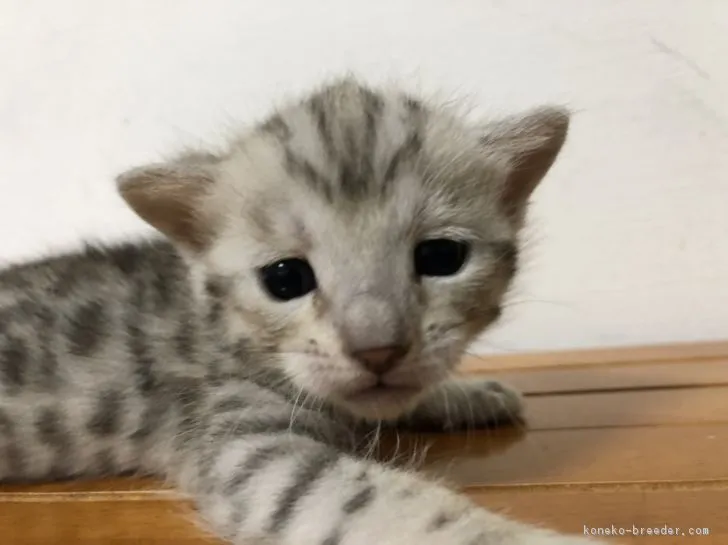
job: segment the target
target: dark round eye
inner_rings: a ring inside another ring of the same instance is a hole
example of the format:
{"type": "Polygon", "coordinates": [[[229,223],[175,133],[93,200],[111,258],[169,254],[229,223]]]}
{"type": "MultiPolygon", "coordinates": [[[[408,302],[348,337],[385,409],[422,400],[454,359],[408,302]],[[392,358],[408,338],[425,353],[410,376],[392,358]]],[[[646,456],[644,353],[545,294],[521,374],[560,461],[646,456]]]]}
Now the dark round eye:
{"type": "Polygon", "coordinates": [[[468,256],[469,248],[467,244],[459,241],[447,239],[431,239],[420,242],[415,248],[414,255],[414,261],[415,271],[418,276],[448,276],[456,274],[463,266],[468,256]]]}
{"type": "Polygon", "coordinates": [[[275,262],[261,268],[259,272],[261,280],[265,288],[273,298],[282,301],[287,301],[304,296],[316,288],[316,280],[314,272],[308,262],[302,259],[292,258],[275,262]]]}

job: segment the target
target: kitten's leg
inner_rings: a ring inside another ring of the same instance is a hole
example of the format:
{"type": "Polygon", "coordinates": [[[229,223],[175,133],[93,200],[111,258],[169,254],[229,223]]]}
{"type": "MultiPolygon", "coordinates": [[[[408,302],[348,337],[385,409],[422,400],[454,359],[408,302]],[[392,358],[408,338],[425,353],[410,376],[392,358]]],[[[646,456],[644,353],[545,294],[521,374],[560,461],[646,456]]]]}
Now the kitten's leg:
{"type": "Polygon", "coordinates": [[[419,431],[427,431],[431,432],[485,429],[509,425],[524,426],[524,407],[521,395],[517,391],[506,385],[494,380],[461,378],[448,381],[436,388],[425,397],[416,408],[395,423],[399,427],[419,431]]]}
{"type": "Polygon", "coordinates": [[[586,545],[591,542],[579,537],[567,537],[513,522],[486,511],[444,487],[421,480],[417,476],[354,457],[350,426],[337,424],[316,411],[296,410],[278,395],[249,383],[230,381],[208,390],[197,381],[175,380],[160,387],[142,415],[122,411],[112,395],[45,398],[35,410],[29,396],[24,403],[1,397],[0,428],[0,478],[37,478],[86,473],[106,473],[103,468],[118,469],[122,455],[144,472],[166,477],[194,498],[205,521],[216,535],[230,539],[234,544],[269,543],[273,545],[464,545],[586,545]],[[92,423],[90,430],[78,424],[82,422],[92,423]]]}
{"type": "Polygon", "coordinates": [[[205,425],[206,430],[193,442],[181,447],[183,471],[176,476],[182,487],[193,495],[204,519],[214,532],[235,544],[268,543],[279,545],[458,545],[588,545],[597,543],[580,536],[569,537],[515,522],[482,509],[465,497],[437,484],[426,481],[412,473],[401,471],[347,454],[310,435],[317,421],[321,428],[313,435],[324,436],[330,424],[318,413],[301,409],[292,425],[288,419],[291,410],[272,404],[265,410],[260,403],[236,408],[235,397],[208,404],[208,410],[218,407],[205,425]]]}

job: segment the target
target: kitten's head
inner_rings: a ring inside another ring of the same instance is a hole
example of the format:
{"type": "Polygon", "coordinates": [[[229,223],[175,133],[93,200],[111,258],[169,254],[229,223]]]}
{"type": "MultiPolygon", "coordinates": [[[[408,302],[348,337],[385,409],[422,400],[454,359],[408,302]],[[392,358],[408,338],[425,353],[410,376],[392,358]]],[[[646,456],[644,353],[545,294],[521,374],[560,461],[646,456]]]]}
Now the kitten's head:
{"type": "Polygon", "coordinates": [[[271,359],[304,394],[320,397],[367,418],[391,418],[409,409],[423,392],[451,374],[469,343],[499,316],[503,297],[517,268],[517,241],[529,196],[553,163],[565,140],[569,116],[560,109],[544,108],[481,126],[471,126],[441,109],[400,94],[369,89],[350,79],[329,86],[280,111],[238,139],[220,156],[193,154],[168,163],[135,169],[119,177],[120,194],[141,217],[172,240],[182,250],[200,276],[233,338],[245,337],[254,348],[278,355],[271,359]]]}

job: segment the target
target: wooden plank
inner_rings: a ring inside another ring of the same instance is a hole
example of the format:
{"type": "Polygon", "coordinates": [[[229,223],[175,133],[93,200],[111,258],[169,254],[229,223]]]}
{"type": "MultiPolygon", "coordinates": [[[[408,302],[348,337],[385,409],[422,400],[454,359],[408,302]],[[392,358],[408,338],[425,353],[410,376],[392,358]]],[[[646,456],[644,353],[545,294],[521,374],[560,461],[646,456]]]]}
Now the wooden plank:
{"type": "Polygon", "coordinates": [[[3,543],[15,545],[109,545],[143,544],[156,545],[213,545],[222,541],[213,540],[197,527],[195,515],[190,505],[185,502],[162,500],[132,499],[128,497],[121,499],[78,496],[72,499],[53,498],[52,502],[46,501],[6,501],[0,504],[0,533],[3,543]]]}
{"type": "Polygon", "coordinates": [[[127,498],[131,500],[140,499],[155,499],[160,500],[180,496],[175,490],[154,478],[135,477],[131,478],[115,477],[108,479],[82,479],[75,481],[67,481],[29,484],[25,483],[10,483],[0,484],[0,502],[11,501],[20,496],[27,497],[27,501],[44,501],[43,497],[58,498],[91,497],[95,495],[99,497],[110,495],[122,499],[127,498]]]}
{"type": "MultiPolygon", "coordinates": [[[[728,453],[728,424],[712,426],[557,430],[528,433],[519,437],[516,433],[498,432],[453,436],[400,437],[399,452],[408,453],[414,451],[414,445],[429,449],[422,465],[425,471],[463,487],[475,487],[485,485],[536,485],[644,482],[668,482],[673,483],[724,480],[728,483],[728,465],[725,461],[728,453]]],[[[392,441],[387,439],[387,447],[391,448],[392,441]]]]}
{"type": "Polygon", "coordinates": [[[10,483],[0,484],[0,502],[7,501],[15,501],[19,497],[24,497],[23,501],[44,501],[49,497],[51,502],[55,498],[64,499],[83,498],[96,496],[100,498],[112,494],[115,498],[132,501],[139,499],[161,500],[179,496],[174,489],[153,478],[120,478],[99,479],[82,479],[74,481],[68,481],[28,484],[23,483],[17,484],[10,483]]]}
{"type": "Polygon", "coordinates": [[[461,368],[464,372],[496,371],[510,371],[516,369],[574,368],[598,365],[639,365],[649,363],[688,363],[701,361],[728,360],[728,341],[717,341],[715,342],[685,343],[670,345],[648,346],[551,352],[486,355],[469,355],[464,358],[461,368]]]}
{"type": "Polygon", "coordinates": [[[707,387],[686,389],[669,389],[650,391],[640,391],[583,393],[555,396],[533,396],[528,398],[526,407],[530,429],[539,430],[587,427],[643,426],[675,425],[717,423],[728,423],[728,387],[707,387]]]}
{"type": "Polygon", "coordinates": [[[728,386],[728,361],[716,361],[704,363],[693,363],[689,365],[661,364],[648,364],[630,367],[605,365],[573,369],[552,368],[544,370],[536,369],[491,373],[482,371],[469,373],[475,376],[486,375],[490,378],[496,378],[514,386],[525,394],[553,394],[578,392],[640,390],[663,388],[676,388],[718,386],[728,386]]]}

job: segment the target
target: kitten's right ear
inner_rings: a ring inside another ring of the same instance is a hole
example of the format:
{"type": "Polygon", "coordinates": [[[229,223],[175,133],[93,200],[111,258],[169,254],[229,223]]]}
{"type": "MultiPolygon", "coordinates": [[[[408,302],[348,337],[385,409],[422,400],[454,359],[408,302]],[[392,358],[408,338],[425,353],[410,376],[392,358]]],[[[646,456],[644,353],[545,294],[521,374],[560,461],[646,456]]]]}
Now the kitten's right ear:
{"type": "Polygon", "coordinates": [[[139,217],[173,241],[188,250],[199,252],[208,246],[213,236],[213,221],[204,213],[204,201],[214,182],[214,172],[211,165],[182,162],[159,164],[132,169],[118,176],[116,180],[119,193],[125,201],[139,217]]]}

